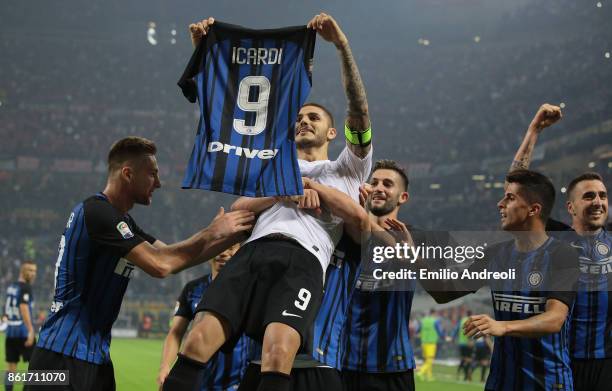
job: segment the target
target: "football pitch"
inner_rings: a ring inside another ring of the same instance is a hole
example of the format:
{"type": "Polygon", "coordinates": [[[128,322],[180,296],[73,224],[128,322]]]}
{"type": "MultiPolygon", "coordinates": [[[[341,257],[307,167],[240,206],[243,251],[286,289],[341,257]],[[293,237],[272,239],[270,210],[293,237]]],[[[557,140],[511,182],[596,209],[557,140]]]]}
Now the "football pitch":
{"type": "MultiPolygon", "coordinates": [[[[150,339],[114,339],[112,342],[111,355],[115,371],[117,390],[121,391],[125,390],[136,391],[144,390],[148,391],[158,389],[155,381],[160,360],[162,340],[150,339]]],[[[422,382],[415,378],[417,391],[471,391],[482,390],[484,387],[482,383],[467,383],[455,381],[455,367],[436,365],[434,371],[435,381],[429,382],[422,382]]],[[[6,370],[4,350],[4,334],[0,332],[0,368],[6,370]]],[[[20,362],[19,369],[26,369],[26,365],[20,362]]],[[[16,386],[14,390],[22,390],[21,386],[16,386]]]]}

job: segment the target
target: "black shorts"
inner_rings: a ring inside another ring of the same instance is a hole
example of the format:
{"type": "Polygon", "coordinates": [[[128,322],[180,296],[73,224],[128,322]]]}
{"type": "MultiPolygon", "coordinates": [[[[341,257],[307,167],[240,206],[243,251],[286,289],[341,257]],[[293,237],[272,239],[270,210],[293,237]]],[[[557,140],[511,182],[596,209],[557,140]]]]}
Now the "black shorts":
{"type": "Polygon", "coordinates": [[[195,311],[207,311],[217,314],[229,322],[231,338],[221,349],[225,352],[230,352],[239,338],[243,333],[256,340],[261,342],[267,325],[272,322],[279,322],[290,326],[300,334],[303,344],[309,327],[313,324],[321,302],[323,290],[323,275],[321,266],[316,257],[294,241],[264,237],[242,246],[213,281],[195,311]]]}
{"type": "MultiPolygon", "coordinates": [[[[291,372],[291,391],[343,391],[340,373],[336,369],[329,367],[317,367],[315,368],[293,368],[291,372]]],[[[250,363],[247,368],[245,373],[241,381],[238,391],[257,391],[260,379],[260,373],[261,367],[257,364],[250,363]]]]}
{"type": "Polygon", "coordinates": [[[84,361],[45,349],[37,347],[33,351],[28,370],[68,370],[69,380],[70,386],[55,386],[51,388],[48,386],[25,386],[24,391],[50,391],[51,389],[59,391],[115,391],[115,383],[113,366],[111,362],[99,365],[84,361]]]}
{"type": "Polygon", "coordinates": [[[474,349],[473,346],[467,345],[459,345],[460,357],[463,358],[472,358],[473,353],[474,349]]]}
{"type": "Polygon", "coordinates": [[[24,362],[28,362],[32,354],[36,342],[35,340],[33,346],[27,347],[25,346],[26,338],[8,338],[8,336],[5,340],[5,354],[7,363],[18,363],[20,360],[20,356],[24,362]]]}
{"type": "Polygon", "coordinates": [[[489,346],[488,348],[488,344],[483,346],[476,346],[474,350],[474,360],[478,361],[489,360],[490,360],[491,356],[491,352],[489,346]]]}
{"type": "Polygon", "coordinates": [[[344,370],[341,372],[343,385],[345,391],[414,391],[415,389],[413,369],[401,372],[375,373],[370,373],[344,370]]]}
{"type": "Polygon", "coordinates": [[[606,391],[611,389],[612,385],[612,358],[607,359],[579,360],[574,359],[571,363],[574,383],[574,391],[606,391]]]}

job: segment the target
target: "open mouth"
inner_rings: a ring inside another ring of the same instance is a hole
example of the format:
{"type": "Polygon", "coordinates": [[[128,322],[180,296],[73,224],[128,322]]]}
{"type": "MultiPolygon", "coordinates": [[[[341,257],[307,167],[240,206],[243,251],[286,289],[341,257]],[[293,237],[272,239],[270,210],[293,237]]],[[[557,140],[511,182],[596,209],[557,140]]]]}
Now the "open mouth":
{"type": "Polygon", "coordinates": [[[311,129],[307,127],[303,127],[298,129],[297,134],[298,135],[305,133],[310,133],[314,134],[314,130],[311,129]]]}
{"type": "Polygon", "coordinates": [[[382,193],[376,193],[372,195],[372,201],[379,201],[383,202],[386,201],[386,195],[382,193]]]}

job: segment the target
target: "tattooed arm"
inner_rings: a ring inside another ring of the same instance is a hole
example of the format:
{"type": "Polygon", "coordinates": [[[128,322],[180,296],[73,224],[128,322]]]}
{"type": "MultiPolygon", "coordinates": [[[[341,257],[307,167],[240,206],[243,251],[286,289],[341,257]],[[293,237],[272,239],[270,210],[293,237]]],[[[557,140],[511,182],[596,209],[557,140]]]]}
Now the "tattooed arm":
{"type": "Polygon", "coordinates": [[[519,169],[528,169],[531,162],[531,157],[539,135],[543,129],[552,125],[562,118],[562,113],[560,107],[547,104],[543,104],[536,113],[530,125],[510,167],[509,172],[519,169]]]}
{"type": "MultiPolygon", "coordinates": [[[[350,47],[348,40],[335,20],[329,15],[322,13],[317,15],[308,23],[308,27],[317,30],[321,37],[327,41],[331,42],[336,46],[341,62],[342,79],[348,103],[347,112],[346,123],[352,132],[363,133],[370,128],[370,120],[368,112],[368,106],[365,89],[357,66],[350,47]]],[[[356,155],[360,157],[365,157],[368,153],[371,147],[371,143],[367,142],[360,145],[351,144],[347,142],[347,144],[356,155]]]]}

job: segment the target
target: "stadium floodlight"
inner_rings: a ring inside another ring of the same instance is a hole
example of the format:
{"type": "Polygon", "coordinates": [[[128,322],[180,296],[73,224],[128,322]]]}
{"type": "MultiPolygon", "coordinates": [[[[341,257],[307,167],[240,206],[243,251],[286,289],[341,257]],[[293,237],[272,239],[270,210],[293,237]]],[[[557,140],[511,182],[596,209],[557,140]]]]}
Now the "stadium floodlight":
{"type": "Polygon", "coordinates": [[[594,168],[596,164],[594,163],[596,162],[589,162],[588,165],[589,168],[594,168]]]}
{"type": "Polygon", "coordinates": [[[436,183],[432,183],[431,185],[430,183],[430,189],[435,190],[437,190],[441,188],[441,185],[436,183]]]}
{"type": "Polygon", "coordinates": [[[472,176],[472,180],[475,181],[482,181],[486,179],[485,175],[477,174],[473,175],[472,176]]]}
{"type": "Polygon", "coordinates": [[[604,54],[605,58],[610,59],[611,57],[611,56],[610,52],[607,52],[604,54]]]}
{"type": "Polygon", "coordinates": [[[156,28],[155,30],[156,24],[153,22],[149,22],[149,26],[147,32],[147,39],[150,44],[154,46],[158,43],[156,36],[156,28]]]}
{"type": "Polygon", "coordinates": [[[474,38],[474,42],[477,43],[479,43],[481,39],[481,37],[479,36],[475,36],[474,38]]]}
{"type": "Polygon", "coordinates": [[[596,5],[598,8],[602,8],[602,3],[601,2],[597,2],[596,5]]]}
{"type": "Polygon", "coordinates": [[[565,194],[567,190],[566,187],[561,187],[560,192],[561,190],[561,193],[565,194]]]}
{"type": "Polygon", "coordinates": [[[561,102],[559,106],[562,110],[563,109],[566,107],[566,104],[563,102],[561,102]]]}

